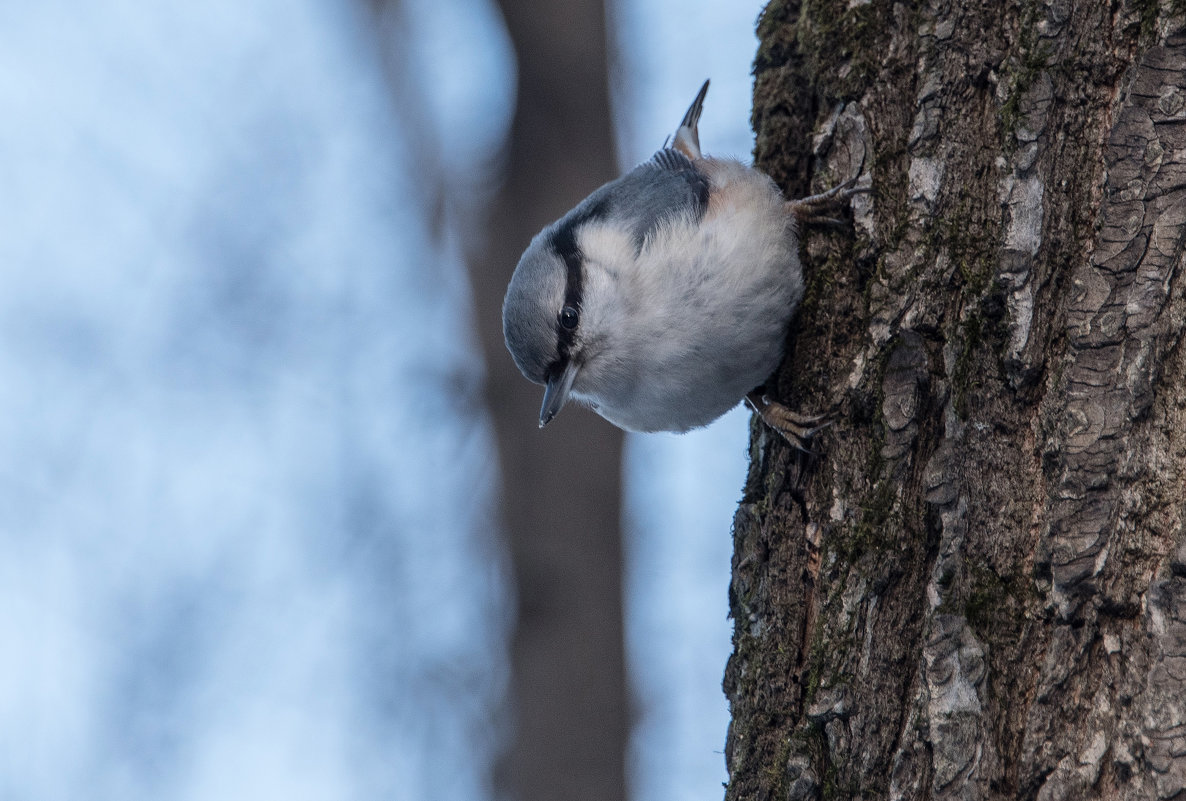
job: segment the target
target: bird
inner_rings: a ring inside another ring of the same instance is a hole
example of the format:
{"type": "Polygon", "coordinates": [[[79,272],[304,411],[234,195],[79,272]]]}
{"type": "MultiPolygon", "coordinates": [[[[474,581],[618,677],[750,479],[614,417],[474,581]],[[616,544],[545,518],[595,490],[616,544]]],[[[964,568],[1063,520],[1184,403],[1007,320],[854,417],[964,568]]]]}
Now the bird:
{"type": "Polygon", "coordinates": [[[518,369],[529,380],[545,387],[538,425],[544,428],[571,399],[584,404],[614,425],[631,432],[686,431],[707,425],[745,399],[766,423],[797,448],[808,451],[810,440],[826,424],[820,416],[802,415],[771,399],[764,386],[783,358],[789,327],[805,291],[799,252],[799,225],[839,222],[826,214],[847,202],[856,191],[853,179],[817,195],[787,202],[772,177],[735,159],[704,156],[697,129],[710,81],[705,81],[673,135],[653,157],[598,189],[532,239],[513,272],[502,306],[505,343],[518,369]]]}

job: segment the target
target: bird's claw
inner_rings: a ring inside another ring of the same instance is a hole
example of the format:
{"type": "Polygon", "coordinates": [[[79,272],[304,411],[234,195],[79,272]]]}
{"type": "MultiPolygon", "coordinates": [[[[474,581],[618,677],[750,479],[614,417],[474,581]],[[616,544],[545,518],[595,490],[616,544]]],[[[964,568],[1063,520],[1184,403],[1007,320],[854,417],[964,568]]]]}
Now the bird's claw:
{"type": "Polygon", "coordinates": [[[840,220],[828,215],[844,208],[855,195],[869,192],[869,188],[855,186],[858,177],[854,177],[824,192],[785,203],[789,212],[803,225],[823,225],[835,227],[846,225],[840,220]]]}
{"type": "Polygon", "coordinates": [[[801,415],[783,404],[770,400],[763,392],[755,390],[746,396],[746,400],[767,426],[779,433],[790,445],[807,454],[816,455],[808,446],[815,435],[832,424],[832,420],[825,419],[824,415],[801,415]]]}

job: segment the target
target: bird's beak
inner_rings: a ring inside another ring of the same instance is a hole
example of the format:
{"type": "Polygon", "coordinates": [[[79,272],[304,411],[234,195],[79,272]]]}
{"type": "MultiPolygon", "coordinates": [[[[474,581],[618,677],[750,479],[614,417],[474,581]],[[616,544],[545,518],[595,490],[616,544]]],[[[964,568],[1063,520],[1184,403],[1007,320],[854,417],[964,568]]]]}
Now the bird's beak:
{"type": "Polygon", "coordinates": [[[574,380],[579,369],[575,361],[569,360],[562,372],[549,379],[547,382],[539,419],[540,428],[546,426],[559,412],[567,402],[574,380]]]}

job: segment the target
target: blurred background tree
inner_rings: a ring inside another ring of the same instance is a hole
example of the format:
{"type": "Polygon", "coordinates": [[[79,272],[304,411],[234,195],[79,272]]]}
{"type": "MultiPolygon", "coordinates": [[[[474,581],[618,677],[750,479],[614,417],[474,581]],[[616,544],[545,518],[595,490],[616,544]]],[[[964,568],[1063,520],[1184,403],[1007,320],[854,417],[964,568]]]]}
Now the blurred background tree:
{"type": "Polygon", "coordinates": [[[527,801],[560,798],[588,801],[626,798],[625,761],[630,709],[625,676],[622,604],[622,432],[589,414],[561,415],[543,436],[534,429],[541,398],[540,388],[525,381],[507,356],[502,335],[500,299],[526,242],[545,224],[562,215],[592,189],[617,175],[609,94],[606,16],[602,0],[555,3],[544,0],[499,0],[517,59],[517,97],[501,187],[491,202],[486,229],[471,251],[471,277],[480,302],[477,321],[487,365],[487,398],[497,436],[502,478],[502,506],[518,603],[511,653],[511,693],[515,725],[499,783],[511,796],[527,801]]]}

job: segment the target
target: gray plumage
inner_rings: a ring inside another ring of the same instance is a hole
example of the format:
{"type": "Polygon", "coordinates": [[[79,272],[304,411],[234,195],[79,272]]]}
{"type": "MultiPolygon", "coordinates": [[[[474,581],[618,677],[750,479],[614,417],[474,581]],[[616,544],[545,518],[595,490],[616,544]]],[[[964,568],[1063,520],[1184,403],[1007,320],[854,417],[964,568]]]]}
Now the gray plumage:
{"type": "MultiPolygon", "coordinates": [[[[699,222],[707,206],[709,186],[706,176],[694,167],[690,159],[675,150],[663,150],[627,174],[599,188],[564,217],[547,227],[533,239],[513,275],[504,306],[504,336],[516,364],[526,377],[537,383],[545,383],[545,369],[555,359],[554,348],[556,343],[555,314],[548,315],[538,301],[562,299],[568,277],[559,242],[572,235],[576,227],[612,218],[630,232],[637,256],[661,222],[682,216],[690,222],[699,222]]],[[[562,305],[553,302],[542,304],[559,312],[562,305]]]]}
{"type": "Polygon", "coordinates": [[[709,158],[700,154],[697,125],[707,81],[677,131],[673,145],[626,175],[603,186],[532,240],[512,276],[503,307],[504,337],[517,366],[528,379],[547,386],[539,423],[544,426],[572,396],[620,427],[640,431],[682,431],[705,425],[724,413],[770,376],[781,360],[788,326],[803,292],[795,221],[771,178],[734,160],[709,158]]]}

